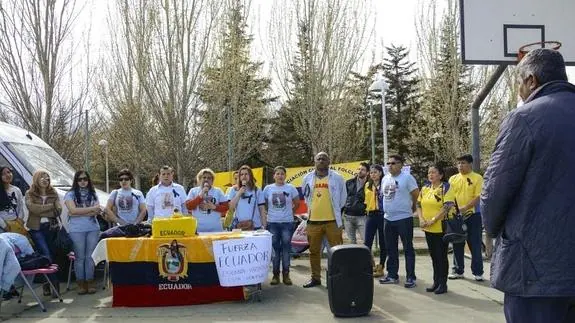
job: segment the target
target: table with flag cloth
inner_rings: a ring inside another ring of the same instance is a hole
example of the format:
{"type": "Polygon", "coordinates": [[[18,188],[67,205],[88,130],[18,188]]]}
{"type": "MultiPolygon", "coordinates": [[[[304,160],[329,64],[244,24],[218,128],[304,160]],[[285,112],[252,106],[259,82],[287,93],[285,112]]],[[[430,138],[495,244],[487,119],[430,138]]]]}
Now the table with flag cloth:
{"type": "Polygon", "coordinates": [[[172,306],[243,300],[247,298],[245,286],[227,287],[221,286],[214,257],[213,242],[217,240],[238,239],[266,239],[264,243],[269,243],[271,249],[271,238],[269,234],[257,236],[230,232],[223,233],[200,235],[193,237],[169,238],[109,238],[100,241],[92,255],[95,262],[108,261],[112,289],[113,301],[112,306],[142,307],[149,306],[172,306]]]}

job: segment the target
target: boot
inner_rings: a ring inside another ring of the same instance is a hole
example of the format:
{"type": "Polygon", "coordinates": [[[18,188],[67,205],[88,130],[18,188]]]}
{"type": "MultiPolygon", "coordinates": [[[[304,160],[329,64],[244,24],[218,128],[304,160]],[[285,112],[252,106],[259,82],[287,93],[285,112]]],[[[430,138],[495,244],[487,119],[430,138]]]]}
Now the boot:
{"type": "Polygon", "coordinates": [[[270,285],[278,285],[279,283],[279,274],[273,274],[273,277],[270,283],[270,285]]]}
{"type": "Polygon", "coordinates": [[[43,296],[49,296],[51,295],[51,291],[49,283],[48,284],[47,282],[43,284],[43,296]]]}
{"type": "Polygon", "coordinates": [[[95,282],[92,280],[88,280],[90,281],[86,281],[86,286],[87,292],[88,294],[92,294],[96,293],[95,282]]]}
{"type": "Polygon", "coordinates": [[[373,277],[377,278],[380,277],[384,276],[383,265],[381,264],[377,264],[373,274],[373,277]]]}
{"type": "Polygon", "coordinates": [[[289,272],[285,273],[283,273],[283,278],[282,276],[283,280],[282,278],[284,284],[290,286],[293,284],[291,278],[290,280],[289,272]]]}
{"type": "Polygon", "coordinates": [[[86,281],[80,280],[77,281],[78,288],[77,286],[77,291],[78,295],[84,295],[88,293],[87,288],[86,281]]]}

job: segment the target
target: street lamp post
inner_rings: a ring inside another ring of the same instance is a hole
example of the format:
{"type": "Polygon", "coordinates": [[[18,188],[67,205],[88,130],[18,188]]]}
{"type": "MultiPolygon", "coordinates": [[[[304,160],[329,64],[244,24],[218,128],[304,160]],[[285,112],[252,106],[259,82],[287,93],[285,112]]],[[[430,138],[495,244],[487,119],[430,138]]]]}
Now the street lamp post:
{"type": "Polygon", "coordinates": [[[385,103],[385,93],[388,89],[388,85],[383,79],[382,77],[378,77],[369,87],[369,93],[375,95],[381,95],[382,120],[382,124],[383,146],[383,162],[385,163],[388,159],[388,149],[387,126],[387,121],[385,103]]]}
{"type": "Polygon", "coordinates": [[[108,149],[108,145],[109,147],[107,140],[103,139],[99,141],[98,145],[104,147],[105,159],[106,187],[106,192],[109,193],[109,174],[108,149]]]}

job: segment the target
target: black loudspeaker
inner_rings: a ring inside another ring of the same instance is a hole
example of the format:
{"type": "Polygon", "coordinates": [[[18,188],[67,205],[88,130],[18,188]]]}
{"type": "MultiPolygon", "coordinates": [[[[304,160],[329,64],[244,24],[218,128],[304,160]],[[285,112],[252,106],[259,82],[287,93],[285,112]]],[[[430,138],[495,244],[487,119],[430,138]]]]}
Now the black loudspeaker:
{"type": "Polygon", "coordinates": [[[369,249],[363,245],[341,245],[333,247],[329,250],[328,257],[327,284],[330,308],[333,314],[338,317],[355,317],[367,315],[371,310],[373,303],[374,284],[373,277],[372,257],[369,249]]]}

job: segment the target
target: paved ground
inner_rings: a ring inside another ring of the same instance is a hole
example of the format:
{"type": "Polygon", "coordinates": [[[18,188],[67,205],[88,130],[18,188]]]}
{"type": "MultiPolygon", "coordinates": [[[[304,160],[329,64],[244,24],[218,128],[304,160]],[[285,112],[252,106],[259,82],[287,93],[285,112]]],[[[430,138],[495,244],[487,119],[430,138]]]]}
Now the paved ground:
{"type": "Polygon", "coordinates": [[[296,285],[290,287],[264,285],[263,298],[261,302],[248,302],[226,303],[180,307],[148,308],[112,308],[110,291],[100,291],[94,295],[80,296],[71,291],[64,294],[64,304],[53,301],[47,304],[48,312],[44,313],[33,303],[28,291],[22,304],[17,304],[15,300],[4,302],[1,307],[0,320],[14,322],[160,322],[164,323],[188,321],[202,322],[291,322],[304,319],[309,322],[426,322],[478,322],[487,323],[504,322],[502,311],[503,294],[487,286],[488,282],[478,283],[469,279],[449,282],[449,293],[442,295],[434,295],[425,292],[425,287],[430,284],[431,272],[431,261],[427,255],[418,255],[416,261],[417,287],[413,289],[406,289],[401,285],[381,285],[375,280],[374,306],[369,316],[350,320],[334,318],[329,309],[327,290],[323,287],[306,290],[300,286],[309,278],[309,263],[307,259],[294,260],[292,264],[292,277],[296,285]]]}

